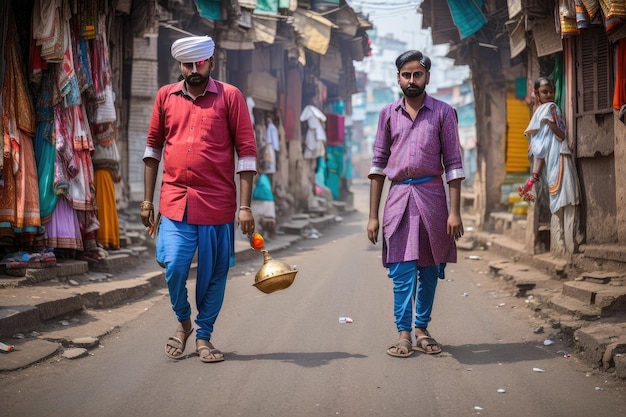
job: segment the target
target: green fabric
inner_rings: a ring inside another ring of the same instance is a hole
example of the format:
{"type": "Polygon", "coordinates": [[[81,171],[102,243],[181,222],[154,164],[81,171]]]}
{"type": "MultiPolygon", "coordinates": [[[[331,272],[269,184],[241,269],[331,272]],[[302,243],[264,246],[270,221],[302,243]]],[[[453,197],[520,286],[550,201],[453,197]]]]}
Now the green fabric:
{"type": "Polygon", "coordinates": [[[327,146],[327,175],[325,184],[331,191],[334,199],[339,199],[340,195],[340,181],[343,169],[344,146],[327,146]]]}
{"type": "Polygon", "coordinates": [[[200,16],[208,19],[213,21],[217,21],[221,20],[221,0],[195,0],[196,5],[200,16]]]}
{"type": "Polygon", "coordinates": [[[257,5],[254,11],[254,13],[266,13],[278,14],[279,0],[257,0],[257,5]]]}
{"type": "Polygon", "coordinates": [[[527,95],[527,78],[525,77],[519,77],[515,79],[515,97],[519,99],[525,99],[527,95]]]}
{"type": "Polygon", "coordinates": [[[317,160],[317,166],[315,178],[315,182],[318,184],[325,185],[326,183],[326,160],[322,157],[318,157],[317,160]]]}
{"type": "Polygon", "coordinates": [[[252,197],[253,200],[264,201],[274,201],[274,195],[273,197],[271,182],[269,178],[266,174],[260,174],[260,175],[253,192],[252,197]]]}
{"type": "Polygon", "coordinates": [[[565,84],[565,74],[562,54],[557,54],[555,58],[555,65],[552,73],[549,77],[553,80],[555,87],[555,102],[561,110],[565,108],[566,85],[565,84]]]}

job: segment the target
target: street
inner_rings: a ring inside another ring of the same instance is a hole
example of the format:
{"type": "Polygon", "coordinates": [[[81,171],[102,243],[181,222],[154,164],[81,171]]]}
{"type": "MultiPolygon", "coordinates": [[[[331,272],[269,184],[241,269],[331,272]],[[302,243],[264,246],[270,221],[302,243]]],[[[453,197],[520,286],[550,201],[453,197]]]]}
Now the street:
{"type": "Polygon", "coordinates": [[[130,323],[104,339],[89,357],[71,361],[58,358],[15,372],[0,374],[1,414],[12,417],[156,416],[175,415],[282,417],[287,416],[433,416],[452,417],[464,415],[534,417],[583,416],[606,417],[626,416],[626,392],[624,383],[600,374],[578,360],[566,343],[551,337],[550,328],[532,315],[523,298],[513,296],[511,290],[488,275],[488,252],[478,259],[466,259],[467,253],[459,251],[459,263],[447,265],[445,280],[440,281],[430,331],[443,346],[443,354],[430,356],[416,352],[405,360],[387,355],[385,350],[397,339],[392,311],[392,286],[381,264],[380,243],[374,247],[366,238],[368,184],[353,185],[356,212],[343,219],[342,223],[325,231],[319,239],[302,240],[274,257],[299,269],[294,283],[289,289],[265,295],[252,286],[255,272],[262,265],[262,257],[236,266],[231,272],[223,307],[212,342],[225,353],[226,362],[204,365],[194,353],[193,338],[188,344],[184,360],[169,360],[163,352],[165,342],[177,325],[165,296],[130,323]],[[354,323],[339,323],[339,317],[350,317],[354,323]],[[543,324],[545,333],[534,333],[543,324]]]}

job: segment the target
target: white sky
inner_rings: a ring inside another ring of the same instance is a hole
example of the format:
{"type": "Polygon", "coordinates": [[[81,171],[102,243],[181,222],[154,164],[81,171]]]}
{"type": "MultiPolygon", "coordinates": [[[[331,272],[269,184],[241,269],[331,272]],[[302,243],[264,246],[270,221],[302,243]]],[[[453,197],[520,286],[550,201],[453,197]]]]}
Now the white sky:
{"type": "Polygon", "coordinates": [[[348,4],[356,11],[362,11],[364,15],[368,16],[377,31],[379,36],[383,36],[389,33],[393,35],[396,39],[407,42],[407,46],[411,49],[417,49],[425,51],[432,45],[432,41],[429,30],[421,30],[422,20],[422,16],[416,12],[422,0],[347,0],[348,4]]]}
{"type": "MultiPolygon", "coordinates": [[[[390,33],[394,38],[407,43],[407,49],[418,49],[431,58],[433,65],[438,70],[432,72],[428,91],[433,94],[439,87],[447,87],[458,84],[469,76],[469,66],[454,66],[454,60],[446,57],[449,45],[433,45],[430,29],[422,29],[422,15],[416,12],[423,0],[347,0],[349,5],[357,12],[362,12],[374,26],[380,38],[390,33]]],[[[374,58],[364,60],[363,64],[371,79],[383,80],[388,79],[395,79],[395,69],[393,62],[398,51],[384,51],[383,55],[391,53],[391,58],[387,57],[389,62],[385,68],[385,63],[379,62],[382,57],[378,56],[374,58]]]]}

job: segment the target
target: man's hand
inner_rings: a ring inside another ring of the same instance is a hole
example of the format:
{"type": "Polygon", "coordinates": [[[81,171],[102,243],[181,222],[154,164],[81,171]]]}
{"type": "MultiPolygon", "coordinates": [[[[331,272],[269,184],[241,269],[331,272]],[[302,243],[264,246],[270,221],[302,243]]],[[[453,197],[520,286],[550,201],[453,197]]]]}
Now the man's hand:
{"type": "Polygon", "coordinates": [[[251,209],[242,206],[239,211],[238,221],[240,229],[244,235],[246,235],[254,233],[255,227],[255,221],[251,209]]]}
{"type": "Polygon", "coordinates": [[[148,201],[143,201],[140,205],[140,215],[142,223],[145,227],[150,227],[154,225],[154,207],[152,202],[148,201]]]}
{"type": "Polygon", "coordinates": [[[378,219],[369,219],[367,226],[367,230],[368,240],[369,240],[374,244],[376,244],[378,239],[379,229],[379,223],[378,219]]]}

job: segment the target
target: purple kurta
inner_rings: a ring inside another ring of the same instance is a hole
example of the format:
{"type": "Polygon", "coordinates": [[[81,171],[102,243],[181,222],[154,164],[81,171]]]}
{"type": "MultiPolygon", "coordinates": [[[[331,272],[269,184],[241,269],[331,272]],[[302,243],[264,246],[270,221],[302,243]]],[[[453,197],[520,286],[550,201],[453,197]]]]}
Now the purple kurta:
{"type": "Polygon", "coordinates": [[[385,204],[382,226],[383,234],[383,264],[415,260],[419,266],[431,266],[456,262],[457,257],[455,241],[447,233],[448,204],[442,177],[444,173],[447,182],[464,177],[456,111],[450,105],[427,95],[414,122],[406,111],[403,97],[381,109],[370,174],[386,175],[392,182],[385,204]],[[434,175],[432,180],[418,184],[397,184],[393,182],[420,178],[434,175]]]}

